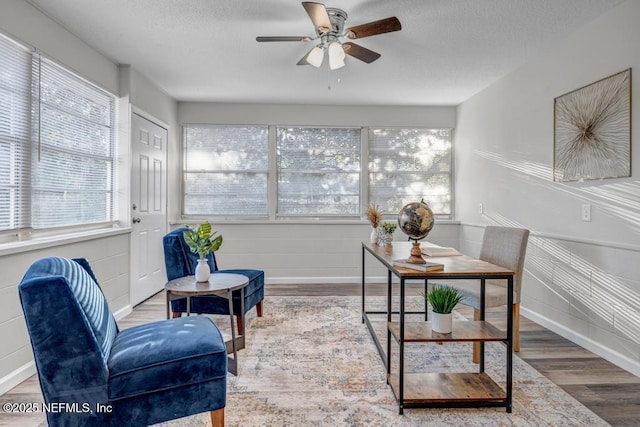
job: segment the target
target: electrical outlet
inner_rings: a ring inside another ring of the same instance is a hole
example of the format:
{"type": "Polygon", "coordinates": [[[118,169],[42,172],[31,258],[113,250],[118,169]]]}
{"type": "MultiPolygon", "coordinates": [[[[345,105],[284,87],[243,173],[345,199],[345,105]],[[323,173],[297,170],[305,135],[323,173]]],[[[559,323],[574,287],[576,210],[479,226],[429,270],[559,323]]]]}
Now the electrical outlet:
{"type": "Polygon", "coordinates": [[[591,205],[589,204],[582,204],[581,215],[582,220],[586,222],[590,222],[591,220],[591,205]]]}
{"type": "Polygon", "coordinates": [[[484,212],[484,208],[483,203],[480,203],[478,208],[478,212],[479,214],[483,214],[484,212]]]}

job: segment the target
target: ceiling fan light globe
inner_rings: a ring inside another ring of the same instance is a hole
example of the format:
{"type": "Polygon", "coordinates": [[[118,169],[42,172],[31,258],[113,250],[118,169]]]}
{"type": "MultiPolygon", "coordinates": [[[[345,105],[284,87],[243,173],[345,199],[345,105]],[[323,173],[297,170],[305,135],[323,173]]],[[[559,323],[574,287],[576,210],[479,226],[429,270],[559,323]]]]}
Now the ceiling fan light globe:
{"type": "Polygon", "coordinates": [[[342,46],[339,42],[331,42],[329,45],[328,50],[328,54],[330,59],[343,60],[345,59],[346,55],[342,46]]]}
{"type": "Polygon", "coordinates": [[[344,67],[345,65],[344,59],[339,58],[335,58],[329,57],[329,65],[331,70],[335,70],[344,67]]]}
{"type": "Polygon", "coordinates": [[[307,57],[307,62],[311,65],[317,68],[319,68],[322,64],[324,56],[324,50],[319,47],[315,46],[309,53],[307,57]]]}

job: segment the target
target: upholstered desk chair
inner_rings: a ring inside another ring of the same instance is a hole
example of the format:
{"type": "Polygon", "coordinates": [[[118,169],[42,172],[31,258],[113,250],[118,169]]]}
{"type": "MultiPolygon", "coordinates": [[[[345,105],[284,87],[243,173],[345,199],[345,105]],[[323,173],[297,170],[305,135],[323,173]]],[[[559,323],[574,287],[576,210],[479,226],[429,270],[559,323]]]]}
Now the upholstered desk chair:
{"type": "MultiPolygon", "coordinates": [[[[513,284],[514,293],[513,298],[513,347],[516,352],[520,351],[519,318],[523,268],[528,240],[529,230],[525,229],[497,226],[486,226],[479,259],[511,270],[515,272],[513,284]]],[[[452,280],[438,282],[438,284],[445,284],[460,290],[464,297],[461,303],[474,308],[474,319],[478,320],[480,316],[480,285],[479,280],[452,280]]],[[[506,280],[485,280],[485,308],[502,306],[507,304],[506,280]]],[[[474,343],[473,361],[479,364],[479,351],[480,347],[478,343],[474,343]]]]}
{"type": "MultiPolygon", "coordinates": [[[[210,253],[206,258],[213,275],[218,272],[241,274],[249,277],[249,282],[244,289],[244,314],[241,309],[240,298],[240,291],[233,291],[233,309],[237,319],[238,334],[244,334],[244,322],[245,314],[255,306],[258,318],[262,316],[262,302],[264,298],[264,274],[263,270],[247,269],[233,269],[219,270],[214,253],[210,253]]],[[[182,227],[173,230],[163,237],[163,243],[166,269],[168,280],[195,274],[195,269],[199,256],[192,252],[184,240],[183,233],[188,228],[182,227]]],[[[229,307],[227,299],[213,295],[205,296],[190,297],[190,308],[192,313],[219,314],[229,314],[229,307]]],[[[181,313],[186,312],[186,297],[171,301],[171,309],[174,317],[179,317],[181,313]]]]}
{"type": "Polygon", "coordinates": [[[160,321],[119,331],[105,298],[87,261],[51,257],[38,260],[29,268],[19,286],[19,293],[45,403],[63,404],[66,410],[46,412],[48,426],[144,426],[211,410],[213,426],[223,426],[226,400],[227,355],[222,335],[210,319],[200,316],[160,321]]]}

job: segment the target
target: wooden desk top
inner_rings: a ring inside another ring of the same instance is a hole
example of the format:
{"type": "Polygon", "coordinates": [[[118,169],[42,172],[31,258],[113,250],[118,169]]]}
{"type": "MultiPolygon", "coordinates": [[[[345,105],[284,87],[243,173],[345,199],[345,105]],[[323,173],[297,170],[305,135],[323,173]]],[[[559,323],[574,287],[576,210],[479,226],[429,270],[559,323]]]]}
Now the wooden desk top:
{"type": "MultiPolygon", "coordinates": [[[[480,278],[485,276],[489,276],[493,278],[500,277],[507,278],[515,274],[513,271],[481,260],[475,259],[465,255],[442,257],[432,257],[424,256],[425,261],[440,263],[444,264],[444,270],[424,272],[393,266],[393,260],[407,259],[411,252],[412,242],[393,242],[391,246],[381,246],[363,241],[362,246],[390,270],[399,277],[412,278],[480,278]]],[[[428,247],[428,243],[425,242],[420,244],[428,247]]]]}
{"type": "Polygon", "coordinates": [[[248,277],[240,274],[224,273],[218,273],[212,272],[208,282],[197,282],[194,276],[186,276],[169,281],[165,286],[165,290],[177,295],[186,295],[193,296],[203,294],[212,294],[232,291],[243,287],[247,285],[249,281],[248,277]]]}

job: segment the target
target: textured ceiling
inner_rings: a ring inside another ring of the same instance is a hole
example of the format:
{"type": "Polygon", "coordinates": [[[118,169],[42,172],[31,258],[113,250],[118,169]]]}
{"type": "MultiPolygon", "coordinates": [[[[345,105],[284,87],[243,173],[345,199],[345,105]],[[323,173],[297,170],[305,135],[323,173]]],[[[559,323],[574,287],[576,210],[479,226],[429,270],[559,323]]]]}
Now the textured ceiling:
{"type": "Polygon", "coordinates": [[[566,36],[624,0],[349,0],[324,2],[327,7],[339,7],[348,13],[345,28],[396,15],[402,23],[402,31],[356,40],[358,44],[382,54],[381,58],[369,65],[347,56],[345,68],[329,72],[327,67],[296,66],[296,62],[313,46],[314,42],[257,43],[254,37],[272,35],[314,35],[313,27],[300,1],[282,0],[28,0],[36,7],[116,63],[129,64],[178,100],[193,101],[355,105],[457,105],[524,63],[528,58],[566,36]]]}

